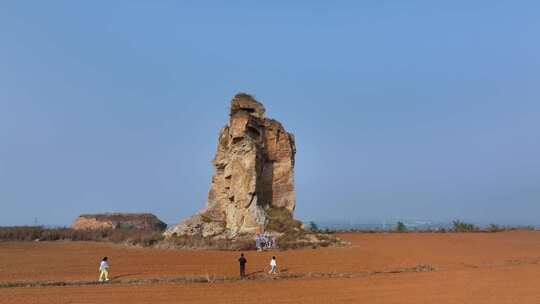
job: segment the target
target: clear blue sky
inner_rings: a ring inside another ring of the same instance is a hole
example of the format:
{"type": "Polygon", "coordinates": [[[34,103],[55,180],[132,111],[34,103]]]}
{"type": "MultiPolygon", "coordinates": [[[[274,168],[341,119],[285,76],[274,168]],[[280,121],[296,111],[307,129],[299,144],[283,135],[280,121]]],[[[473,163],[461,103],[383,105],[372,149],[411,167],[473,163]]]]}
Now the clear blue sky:
{"type": "Polygon", "coordinates": [[[297,137],[297,217],[307,220],[414,218],[441,220],[462,219],[480,222],[540,224],[540,4],[536,1],[365,1],[93,1],[0,1],[0,205],[0,225],[31,224],[36,217],[41,224],[66,225],[80,213],[113,211],[152,212],[171,224],[203,207],[212,174],[211,163],[219,130],[227,121],[229,100],[238,91],[249,92],[265,103],[268,115],[281,121],[297,137]]]}

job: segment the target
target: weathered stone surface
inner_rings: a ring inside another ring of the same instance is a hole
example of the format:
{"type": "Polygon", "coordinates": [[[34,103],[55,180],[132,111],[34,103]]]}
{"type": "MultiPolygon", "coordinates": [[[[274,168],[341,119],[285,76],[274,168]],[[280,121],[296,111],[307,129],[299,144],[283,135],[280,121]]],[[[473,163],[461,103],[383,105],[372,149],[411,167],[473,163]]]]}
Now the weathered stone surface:
{"type": "Polygon", "coordinates": [[[229,123],[219,132],[218,145],[213,164],[215,171],[212,180],[205,208],[197,214],[166,231],[166,235],[193,235],[231,237],[241,234],[251,234],[265,231],[268,220],[266,211],[270,208],[284,208],[292,217],[295,206],[294,173],[295,145],[294,136],[286,131],[278,121],[265,118],[265,107],[250,95],[238,93],[231,102],[229,123]]]}
{"type": "Polygon", "coordinates": [[[142,213],[105,213],[103,214],[84,214],[79,216],[72,224],[72,228],[79,230],[93,230],[106,229],[127,228],[131,228],[145,230],[149,230],[162,231],[166,229],[167,225],[152,214],[142,213]]]}

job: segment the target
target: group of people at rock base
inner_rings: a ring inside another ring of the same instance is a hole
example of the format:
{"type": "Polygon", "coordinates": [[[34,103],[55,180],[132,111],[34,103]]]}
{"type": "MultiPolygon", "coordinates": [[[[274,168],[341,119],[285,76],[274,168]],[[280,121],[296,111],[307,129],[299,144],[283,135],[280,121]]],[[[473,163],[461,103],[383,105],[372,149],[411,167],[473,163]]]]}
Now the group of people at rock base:
{"type": "MultiPolygon", "coordinates": [[[[109,270],[108,257],[104,257],[101,261],[99,267],[99,282],[105,282],[109,281],[109,270]]],[[[240,277],[243,278],[247,277],[245,272],[247,260],[242,252],[238,260],[240,268],[240,277]]],[[[276,258],[274,255],[270,261],[270,268],[267,274],[273,275],[277,275],[277,263],[276,258]]]]}
{"type": "MultiPolygon", "coordinates": [[[[238,260],[240,268],[240,276],[241,278],[245,278],[247,277],[245,272],[247,261],[247,260],[242,252],[238,260]]],[[[268,274],[272,275],[276,275],[277,273],[277,261],[275,256],[273,256],[270,261],[270,270],[269,268],[268,274]]]]}
{"type": "Polygon", "coordinates": [[[276,240],[275,236],[266,232],[263,234],[257,234],[255,237],[255,241],[256,247],[258,251],[262,251],[264,249],[269,249],[276,248],[277,246],[276,240]]]}

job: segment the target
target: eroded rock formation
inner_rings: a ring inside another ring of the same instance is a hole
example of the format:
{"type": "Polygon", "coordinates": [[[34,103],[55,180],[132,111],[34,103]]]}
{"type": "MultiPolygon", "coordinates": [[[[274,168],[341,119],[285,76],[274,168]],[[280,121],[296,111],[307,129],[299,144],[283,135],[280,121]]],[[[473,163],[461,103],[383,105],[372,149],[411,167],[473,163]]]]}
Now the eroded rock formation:
{"type": "Polygon", "coordinates": [[[82,214],[72,223],[72,228],[79,230],[89,230],[112,229],[124,228],[145,230],[162,231],[166,229],[167,225],[156,217],[155,215],[147,213],[104,213],[102,214],[82,214]]]}
{"type": "Polygon", "coordinates": [[[165,235],[191,235],[233,237],[243,234],[251,234],[264,232],[269,221],[268,215],[271,208],[283,210],[292,218],[295,205],[294,174],[295,148],[294,136],[286,131],[278,121],[265,117],[265,107],[251,96],[246,94],[237,94],[231,102],[229,123],[219,132],[218,146],[213,163],[215,169],[205,207],[202,211],[168,230],[165,235]]]}

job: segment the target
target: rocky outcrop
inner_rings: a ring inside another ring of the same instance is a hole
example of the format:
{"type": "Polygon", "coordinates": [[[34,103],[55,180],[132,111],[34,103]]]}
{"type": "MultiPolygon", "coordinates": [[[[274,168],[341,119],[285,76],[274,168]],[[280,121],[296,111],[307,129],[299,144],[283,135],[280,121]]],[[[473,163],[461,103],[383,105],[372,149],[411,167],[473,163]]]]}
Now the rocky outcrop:
{"type": "Polygon", "coordinates": [[[199,235],[205,237],[233,237],[244,234],[253,234],[265,231],[269,222],[268,213],[270,209],[284,210],[291,219],[295,208],[294,167],[296,148],[293,134],[287,132],[279,122],[265,117],[265,107],[251,96],[243,93],[235,96],[231,102],[229,123],[220,131],[217,149],[213,164],[215,171],[212,180],[205,207],[202,211],[168,230],[165,235],[199,235]]]}
{"type": "Polygon", "coordinates": [[[102,214],[84,214],[79,216],[72,224],[72,228],[78,230],[90,230],[111,229],[124,228],[145,230],[162,231],[166,229],[167,225],[156,217],[155,215],[146,213],[106,213],[102,214]]]}

